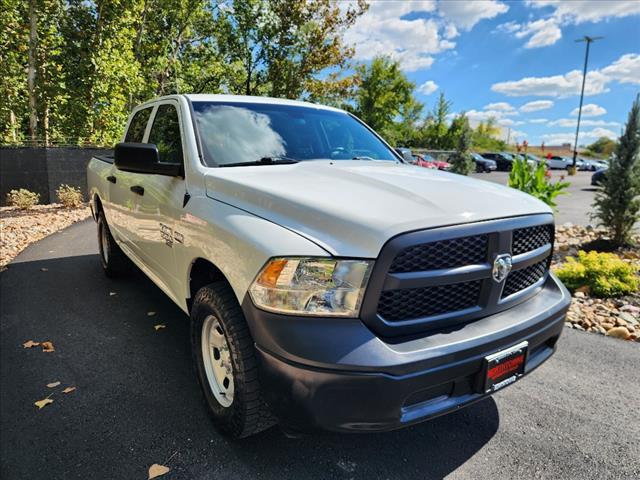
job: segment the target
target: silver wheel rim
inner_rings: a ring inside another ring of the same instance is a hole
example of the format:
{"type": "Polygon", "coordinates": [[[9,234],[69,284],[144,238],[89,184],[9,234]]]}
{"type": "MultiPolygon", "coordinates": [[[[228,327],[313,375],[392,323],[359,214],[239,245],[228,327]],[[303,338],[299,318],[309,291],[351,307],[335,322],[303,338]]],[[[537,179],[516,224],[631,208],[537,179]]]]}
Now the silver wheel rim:
{"type": "Polygon", "coordinates": [[[106,227],[103,222],[101,225],[100,232],[101,252],[103,260],[106,266],[108,263],[109,257],[108,234],[106,227]]]}
{"type": "Polygon", "coordinates": [[[234,386],[233,369],[229,347],[228,343],[221,325],[218,319],[212,315],[208,315],[203,322],[201,341],[202,354],[205,371],[210,388],[216,399],[224,408],[228,407],[232,404],[234,395],[234,386]]]}

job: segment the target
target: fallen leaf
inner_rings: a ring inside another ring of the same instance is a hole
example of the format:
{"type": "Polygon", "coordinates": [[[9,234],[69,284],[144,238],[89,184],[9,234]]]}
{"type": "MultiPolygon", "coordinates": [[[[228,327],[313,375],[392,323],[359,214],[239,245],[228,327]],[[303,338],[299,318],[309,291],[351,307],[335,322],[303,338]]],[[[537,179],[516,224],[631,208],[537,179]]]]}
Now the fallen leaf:
{"type": "Polygon", "coordinates": [[[589,285],[584,285],[586,286],[582,286],[576,289],[575,292],[581,292],[585,294],[585,295],[589,295],[590,291],[590,289],[589,285]]]}
{"type": "Polygon", "coordinates": [[[43,268],[45,267],[41,268],[42,273],[43,272],[47,272],[48,270],[48,268],[43,268]]]}
{"type": "Polygon", "coordinates": [[[26,341],[28,342],[23,343],[23,347],[26,348],[32,348],[32,347],[40,345],[40,343],[39,342],[35,342],[31,340],[26,341]]]}
{"type": "Polygon", "coordinates": [[[43,348],[43,350],[42,351],[47,353],[54,352],[55,352],[55,349],[53,343],[49,341],[44,341],[46,342],[42,342],[41,345],[43,348]]]}
{"type": "Polygon", "coordinates": [[[53,400],[49,398],[47,398],[40,400],[33,403],[39,408],[37,409],[41,409],[47,405],[52,403],[54,402],[53,400]]]}
{"type": "Polygon", "coordinates": [[[63,390],[63,393],[68,394],[66,393],[70,393],[76,390],[76,387],[68,387],[63,390]]]}
{"type": "Polygon", "coordinates": [[[165,329],[166,327],[166,325],[162,324],[157,324],[159,325],[155,325],[154,328],[157,331],[161,329],[165,329]]]}
{"type": "Polygon", "coordinates": [[[148,475],[148,480],[150,480],[158,477],[164,475],[170,471],[170,468],[163,465],[155,464],[154,464],[149,468],[148,475]]]}
{"type": "Polygon", "coordinates": [[[152,311],[148,311],[150,312],[147,312],[147,316],[152,316],[156,315],[156,312],[152,311]]]}
{"type": "Polygon", "coordinates": [[[109,292],[110,297],[111,296],[114,296],[118,293],[116,292],[109,292]]]}
{"type": "Polygon", "coordinates": [[[55,381],[57,382],[53,382],[46,385],[49,388],[54,388],[60,385],[62,383],[59,381],[55,381]]]}

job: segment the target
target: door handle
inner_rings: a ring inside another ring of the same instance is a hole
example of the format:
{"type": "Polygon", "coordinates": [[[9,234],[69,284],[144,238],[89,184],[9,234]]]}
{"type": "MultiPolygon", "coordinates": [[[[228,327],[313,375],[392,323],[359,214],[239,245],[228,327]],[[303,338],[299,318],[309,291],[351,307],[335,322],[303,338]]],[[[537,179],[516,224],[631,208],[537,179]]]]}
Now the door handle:
{"type": "Polygon", "coordinates": [[[144,188],[141,186],[136,186],[138,185],[130,187],[130,190],[135,193],[142,196],[143,194],[144,196],[144,188]]]}
{"type": "Polygon", "coordinates": [[[111,175],[106,177],[107,181],[108,181],[114,184],[116,183],[117,179],[115,176],[111,175]]]}

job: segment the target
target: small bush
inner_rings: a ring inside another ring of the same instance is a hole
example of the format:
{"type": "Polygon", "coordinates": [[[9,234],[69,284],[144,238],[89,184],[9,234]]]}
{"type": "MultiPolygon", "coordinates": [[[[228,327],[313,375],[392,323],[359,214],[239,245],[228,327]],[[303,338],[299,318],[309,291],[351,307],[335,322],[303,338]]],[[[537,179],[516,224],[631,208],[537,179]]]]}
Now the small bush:
{"type": "Polygon", "coordinates": [[[636,268],[631,264],[625,262],[613,253],[602,253],[594,251],[589,252],[579,251],[577,260],[572,257],[567,257],[567,262],[555,271],[558,276],[571,291],[587,286],[591,294],[598,297],[613,297],[632,293],[637,291],[640,283],[636,273],[636,268]]]}
{"type": "Polygon", "coordinates": [[[508,181],[509,186],[520,190],[537,198],[553,208],[557,206],[554,200],[558,195],[567,193],[565,191],[570,184],[567,182],[559,181],[554,183],[549,181],[548,172],[544,163],[540,163],[536,166],[531,165],[527,162],[526,159],[518,159],[514,160],[508,181]]]}
{"type": "Polygon", "coordinates": [[[80,206],[83,202],[83,195],[79,188],[63,184],[56,190],[56,193],[58,200],[64,207],[69,208],[76,208],[80,206]]]}
{"type": "Polygon", "coordinates": [[[40,197],[39,193],[32,192],[26,189],[20,189],[18,190],[11,190],[7,196],[7,201],[8,205],[17,207],[24,210],[30,209],[39,203],[40,197]]]}

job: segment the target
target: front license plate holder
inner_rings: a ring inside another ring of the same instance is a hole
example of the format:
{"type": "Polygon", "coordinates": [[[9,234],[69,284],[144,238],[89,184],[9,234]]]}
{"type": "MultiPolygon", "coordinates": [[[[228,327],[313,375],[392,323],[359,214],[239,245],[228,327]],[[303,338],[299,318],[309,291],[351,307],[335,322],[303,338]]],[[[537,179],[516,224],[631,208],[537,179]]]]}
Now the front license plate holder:
{"type": "Polygon", "coordinates": [[[523,342],[485,357],[484,362],[484,393],[492,393],[504,387],[513,383],[524,375],[528,349],[528,341],[523,342]]]}

